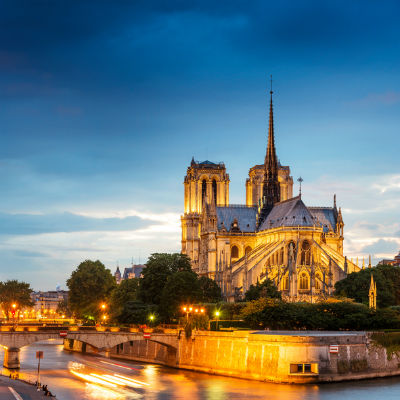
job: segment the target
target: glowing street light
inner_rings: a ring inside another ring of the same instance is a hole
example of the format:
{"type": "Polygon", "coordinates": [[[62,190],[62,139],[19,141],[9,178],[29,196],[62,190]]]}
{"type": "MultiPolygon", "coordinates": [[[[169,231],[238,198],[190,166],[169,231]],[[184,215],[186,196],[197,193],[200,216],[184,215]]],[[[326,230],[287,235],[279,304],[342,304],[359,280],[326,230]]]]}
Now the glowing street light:
{"type": "Polygon", "coordinates": [[[219,325],[218,327],[219,323],[219,319],[220,313],[217,309],[215,312],[216,322],[216,328],[217,332],[219,329],[219,325]]]}

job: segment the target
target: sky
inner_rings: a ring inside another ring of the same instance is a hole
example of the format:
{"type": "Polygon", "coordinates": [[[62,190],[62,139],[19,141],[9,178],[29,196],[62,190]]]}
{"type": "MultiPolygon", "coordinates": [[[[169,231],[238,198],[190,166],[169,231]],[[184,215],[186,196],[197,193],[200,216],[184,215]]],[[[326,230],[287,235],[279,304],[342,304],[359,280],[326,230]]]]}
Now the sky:
{"type": "Polygon", "coordinates": [[[230,203],[245,203],[245,180],[250,167],[263,162],[267,140],[269,75],[273,75],[275,132],[278,157],[283,165],[289,165],[295,182],[294,193],[298,193],[297,177],[303,177],[303,201],[310,206],[332,206],[334,192],[342,209],[345,225],[344,253],[351,257],[393,258],[400,248],[400,174],[399,151],[400,115],[400,4],[395,1],[206,1],[22,1],[0,1],[0,280],[15,279],[28,281],[35,290],[52,290],[59,284],[63,289],[72,271],[85,259],[99,259],[113,272],[118,264],[122,270],[132,262],[145,262],[150,253],[180,251],[180,216],[183,211],[183,179],[191,159],[224,162],[230,175],[230,203]]]}

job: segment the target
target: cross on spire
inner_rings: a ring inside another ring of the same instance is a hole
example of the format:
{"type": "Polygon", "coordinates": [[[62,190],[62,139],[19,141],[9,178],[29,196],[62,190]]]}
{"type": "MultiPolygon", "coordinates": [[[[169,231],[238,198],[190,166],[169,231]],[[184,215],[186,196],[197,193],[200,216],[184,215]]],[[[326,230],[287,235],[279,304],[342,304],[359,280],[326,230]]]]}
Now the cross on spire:
{"type": "Polygon", "coordinates": [[[302,177],[300,176],[297,180],[299,183],[299,196],[301,196],[301,192],[302,182],[304,181],[302,177]]]}

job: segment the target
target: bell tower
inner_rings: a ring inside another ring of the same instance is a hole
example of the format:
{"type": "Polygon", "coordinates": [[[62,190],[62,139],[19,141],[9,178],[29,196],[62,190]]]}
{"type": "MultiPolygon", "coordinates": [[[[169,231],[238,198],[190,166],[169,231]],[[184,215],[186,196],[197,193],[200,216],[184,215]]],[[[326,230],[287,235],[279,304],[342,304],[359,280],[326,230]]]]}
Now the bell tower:
{"type": "Polygon", "coordinates": [[[229,176],[226,172],[225,163],[215,163],[207,160],[202,162],[195,161],[193,157],[191,163],[187,170],[187,173],[184,179],[184,214],[181,218],[182,230],[182,253],[188,255],[192,261],[192,267],[197,273],[199,266],[199,252],[201,228],[201,215],[206,205],[203,203],[208,199],[212,199],[215,207],[229,205],[229,176]]]}

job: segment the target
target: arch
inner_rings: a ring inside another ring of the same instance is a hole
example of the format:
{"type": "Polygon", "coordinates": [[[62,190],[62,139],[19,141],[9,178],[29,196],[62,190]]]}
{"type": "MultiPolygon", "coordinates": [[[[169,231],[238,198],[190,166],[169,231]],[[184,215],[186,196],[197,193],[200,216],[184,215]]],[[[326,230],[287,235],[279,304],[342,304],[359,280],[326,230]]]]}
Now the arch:
{"type": "Polygon", "coordinates": [[[302,243],[301,248],[301,260],[300,264],[303,265],[310,265],[311,255],[310,256],[311,251],[311,247],[308,241],[306,240],[305,239],[302,243]]]}
{"type": "Polygon", "coordinates": [[[246,255],[250,253],[252,250],[251,246],[246,246],[245,251],[245,253],[246,255]]]}
{"type": "Polygon", "coordinates": [[[234,244],[231,248],[231,258],[234,259],[239,258],[239,248],[235,245],[234,244]]]}
{"type": "Polygon", "coordinates": [[[302,290],[309,290],[309,275],[305,272],[301,272],[299,282],[299,289],[302,290]]]}
{"type": "Polygon", "coordinates": [[[323,289],[324,282],[323,277],[320,271],[315,274],[315,289],[319,290],[323,289]]]}

